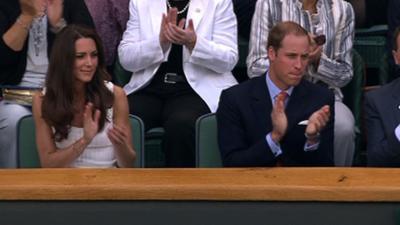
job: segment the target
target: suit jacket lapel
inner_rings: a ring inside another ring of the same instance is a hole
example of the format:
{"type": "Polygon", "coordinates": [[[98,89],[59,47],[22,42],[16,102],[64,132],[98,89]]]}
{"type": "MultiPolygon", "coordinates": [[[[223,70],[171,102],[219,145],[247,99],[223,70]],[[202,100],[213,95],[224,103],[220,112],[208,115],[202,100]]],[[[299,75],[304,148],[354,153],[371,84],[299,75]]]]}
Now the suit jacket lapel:
{"type": "Polygon", "coordinates": [[[265,78],[265,74],[264,76],[253,78],[253,81],[254,87],[251,94],[252,98],[251,106],[253,110],[255,113],[256,121],[261,124],[259,127],[263,129],[263,130],[259,132],[266,132],[267,129],[271,129],[272,127],[271,119],[270,117],[272,109],[272,104],[265,78]]]}
{"type": "Polygon", "coordinates": [[[205,12],[207,5],[208,0],[191,0],[190,5],[188,11],[186,23],[186,28],[188,25],[189,18],[193,20],[194,29],[197,30],[197,28],[205,12]]]}
{"type": "Polygon", "coordinates": [[[154,33],[159,35],[161,23],[162,19],[162,15],[167,13],[167,11],[166,0],[156,0],[158,1],[153,0],[152,1],[148,1],[147,7],[148,7],[147,11],[150,12],[150,15],[148,19],[152,20],[151,21],[153,32],[154,33]]]}

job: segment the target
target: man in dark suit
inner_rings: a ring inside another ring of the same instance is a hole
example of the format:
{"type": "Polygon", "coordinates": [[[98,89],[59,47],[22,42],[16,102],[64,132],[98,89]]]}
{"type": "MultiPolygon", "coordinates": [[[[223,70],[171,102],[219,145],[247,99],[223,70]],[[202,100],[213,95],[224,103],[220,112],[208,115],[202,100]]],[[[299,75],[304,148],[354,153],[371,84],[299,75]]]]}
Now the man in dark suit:
{"type": "MultiPolygon", "coordinates": [[[[368,166],[400,167],[400,77],[390,83],[376,90],[366,93],[365,102],[366,127],[367,133],[367,150],[368,166]]],[[[396,65],[400,65],[400,28],[397,28],[394,33],[393,48],[392,52],[396,65]]]]}
{"type": "Polygon", "coordinates": [[[290,166],[333,166],[333,128],[334,96],[332,92],[325,88],[313,84],[302,79],[308,63],[309,54],[311,41],[306,30],[294,22],[284,22],[276,25],[270,31],[267,44],[270,67],[266,75],[255,78],[223,91],[217,112],[218,133],[219,145],[224,166],[273,166],[277,165],[290,166]]]}

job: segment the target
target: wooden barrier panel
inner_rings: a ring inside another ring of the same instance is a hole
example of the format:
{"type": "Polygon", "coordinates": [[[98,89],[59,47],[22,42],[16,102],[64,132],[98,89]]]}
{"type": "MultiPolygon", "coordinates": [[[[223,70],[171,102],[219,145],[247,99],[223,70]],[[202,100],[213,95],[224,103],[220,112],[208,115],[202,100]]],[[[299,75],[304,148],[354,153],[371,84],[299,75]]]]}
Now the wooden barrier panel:
{"type": "Polygon", "coordinates": [[[329,202],[400,202],[400,169],[360,168],[242,168],[220,169],[30,169],[0,170],[0,200],[132,200],[196,200],[231,201],[306,201],[329,202]]]}

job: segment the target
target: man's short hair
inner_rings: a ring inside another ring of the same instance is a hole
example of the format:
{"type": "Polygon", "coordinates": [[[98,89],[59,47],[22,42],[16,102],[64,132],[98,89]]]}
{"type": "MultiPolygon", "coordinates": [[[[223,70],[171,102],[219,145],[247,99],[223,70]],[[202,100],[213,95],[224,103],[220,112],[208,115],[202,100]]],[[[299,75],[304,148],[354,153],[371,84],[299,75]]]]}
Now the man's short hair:
{"type": "Polygon", "coordinates": [[[267,43],[267,48],[272,47],[273,47],[276,52],[281,46],[283,40],[287,35],[292,34],[298,36],[307,36],[309,39],[308,31],[303,28],[303,27],[296,23],[291,21],[284,21],[286,22],[281,22],[277,24],[270,30],[267,43]]]}

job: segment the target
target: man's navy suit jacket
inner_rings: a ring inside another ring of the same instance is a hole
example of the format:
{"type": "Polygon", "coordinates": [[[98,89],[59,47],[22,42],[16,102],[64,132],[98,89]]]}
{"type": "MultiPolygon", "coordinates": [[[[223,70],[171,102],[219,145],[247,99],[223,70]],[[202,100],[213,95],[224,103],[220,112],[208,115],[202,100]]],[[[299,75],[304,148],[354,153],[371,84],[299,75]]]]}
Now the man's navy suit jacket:
{"type": "Polygon", "coordinates": [[[397,79],[379,89],[366,93],[365,102],[366,127],[367,133],[367,149],[368,165],[371,166],[400,167],[400,143],[395,135],[395,129],[400,123],[400,78],[397,79]]]}
{"type": "MultiPolygon", "coordinates": [[[[217,112],[218,134],[219,145],[224,166],[237,167],[270,166],[276,166],[277,159],[273,154],[266,140],[266,135],[272,131],[272,127],[271,114],[273,105],[269,94],[265,75],[252,79],[223,91],[221,95],[219,106],[217,112]]],[[[295,86],[285,109],[288,121],[288,126],[286,134],[280,143],[283,153],[279,157],[280,164],[284,166],[333,166],[333,137],[334,97],[333,92],[325,88],[303,80],[300,84],[295,86]],[[318,149],[311,151],[305,152],[304,147],[306,140],[304,133],[306,126],[297,124],[300,122],[308,119],[312,114],[325,105],[329,105],[331,114],[330,119],[326,127],[322,130],[318,149]]]]}

